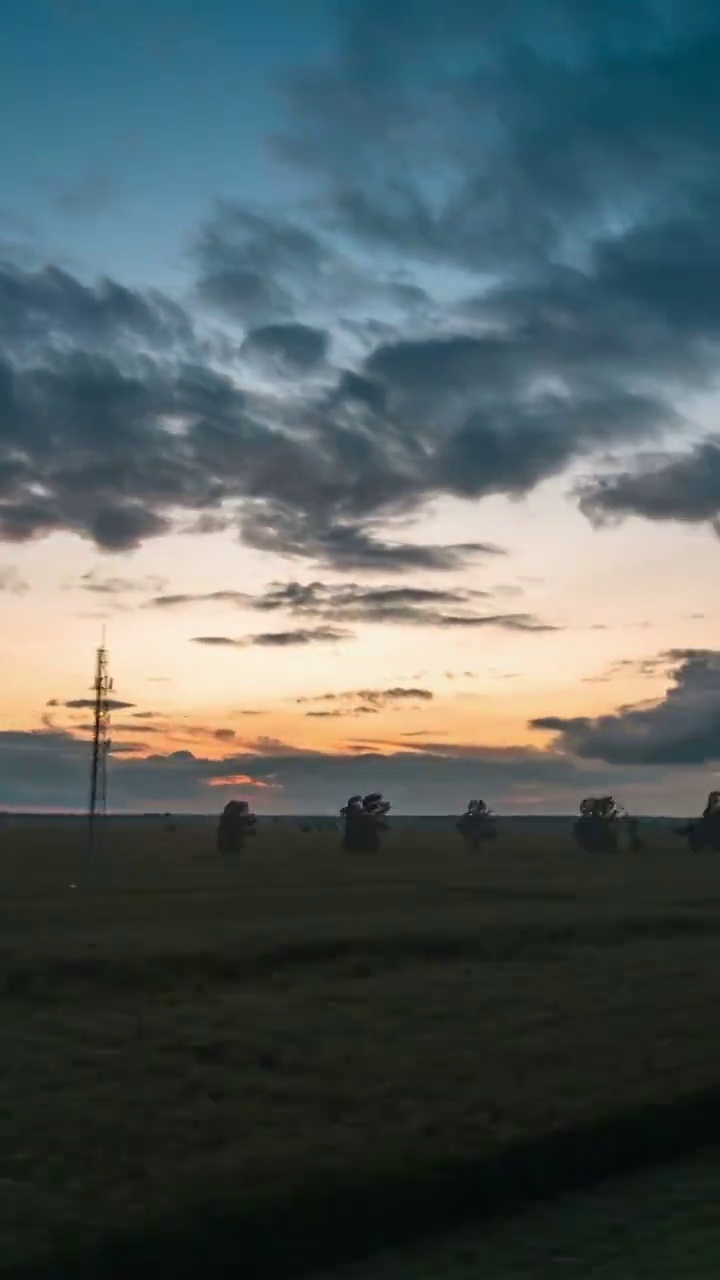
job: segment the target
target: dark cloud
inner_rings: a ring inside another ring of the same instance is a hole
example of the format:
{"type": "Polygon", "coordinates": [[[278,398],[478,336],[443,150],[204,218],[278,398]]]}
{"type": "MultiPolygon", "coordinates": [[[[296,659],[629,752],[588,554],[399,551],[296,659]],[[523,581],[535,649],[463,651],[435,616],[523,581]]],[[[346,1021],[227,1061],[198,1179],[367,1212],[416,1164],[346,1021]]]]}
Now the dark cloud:
{"type": "Polygon", "coordinates": [[[157,290],[138,291],[125,287],[110,278],[102,278],[93,285],[87,285],[54,264],[30,270],[0,260],[0,350],[26,360],[51,347],[66,349],[68,342],[77,343],[84,351],[109,352],[119,347],[139,352],[148,344],[155,350],[195,349],[197,345],[191,320],[181,306],[157,290]]]}
{"type": "MultiPolygon", "coordinates": [[[[554,0],[551,23],[542,0],[514,0],[508,6],[367,0],[343,6],[337,52],[288,78],[282,150],[314,183],[301,218],[221,203],[197,235],[191,252],[202,302],[243,327],[246,355],[260,349],[294,368],[313,368],[324,355],[330,326],[342,366],[313,381],[282,380],[264,393],[243,388],[217,368],[234,366],[241,337],[234,332],[203,336],[185,310],[159,293],[129,289],[109,279],[88,285],[52,264],[33,271],[7,263],[0,268],[0,535],[14,543],[70,531],[107,551],[123,552],[180,527],[200,533],[229,527],[255,548],[351,572],[454,571],[483,549],[483,543],[445,547],[401,542],[397,525],[438,496],[522,495],[579,460],[608,452],[677,444],[684,396],[716,386],[720,335],[720,184],[716,172],[720,94],[720,14],[699,0],[672,7],[666,0],[554,0]],[[434,301],[417,281],[440,280],[434,301]]],[[[715,443],[707,442],[685,458],[590,483],[581,500],[589,515],[635,512],[657,518],[718,520],[715,443]]]]}
{"type": "Polygon", "coordinates": [[[171,381],[156,365],[141,375],[125,373],[109,358],[75,352],[49,357],[46,363],[29,369],[0,365],[0,400],[4,372],[7,378],[9,409],[0,426],[0,469],[5,456],[23,459],[14,465],[14,476],[4,490],[0,471],[0,535],[11,541],[24,541],[59,530],[75,531],[105,550],[126,550],[171,528],[167,510],[178,504],[197,508],[218,499],[218,484],[193,463],[186,446],[166,425],[173,413],[198,417],[227,398],[238,401],[231,383],[205,370],[187,367],[171,381]]]}
{"type": "MultiPolygon", "coordinates": [[[[258,549],[294,557],[307,557],[338,571],[403,573],[417,570],[445,572],[460,569],[478,556],[498,553],[499,548],[487,543],[466,543],[441,546],[430,544],[391,541],[363,528],[359,519],[354,523],[336,520],[330,523],[314,514],[265,504],[249,512],[243,523],[244,539],[258,549]]],[[[402,481],[383,471],[378,457],[365,478],[358,472],[353,484],[358,491],[361,481],[367,487],[361,503],[382,506],[383,486],[395,489],[399,501],[402,490],[402,481]]],[[[333,492],[340,503],[343,481],[338,479],[333,492]]],[[[328,501],[334,496],[328,491],[328,501]]],[[[347,437],[342,443],[348,446],[347,437]]]]}
{"type": "Polygon", "coordinates": [[[322,616],[344,621],[384,622],[456,628],[498,627],[503,629],[522,631],[552,631],[558,629],[527,614],[478,614],[472,607],[475,600],[488,594],[483,591],[384,586],[372,588],[355,583],[327,584],[321,582],[301,583],[291,581],[272,584],[265,594],[254,599],[253,608],[266,611],[285,610],[300,616],[322,616]]]}
{"type": "Polygon", "coordinates": [[[618,765],[697,765],[720,760],[720,651],[686,649],[670,651],[659,660],[671,668],[671,683],[662,699],[622,708],[613,713],[594,718],[546,716],[532,721],[531,728],[557,733],[556,746],[584,759],[599,760],[618,765]]]}
{"type": "Polygon", "coordinates": [[[147,602],[147,607],[170,608],[191,603],[216,601],[237,604],[245,604],[252,599],[247,593],[238,591],[225,590],[208,593],[182,594],[173,594],[156,596],[147,602]]]}
{"type": "MultiPolygon", "coordinates": [[[[56,706],[60,706],[70,709],[90,709],[95,707],[95,698],[80,698],[61,702],[52,699],[47,705],[56,706]]],[[[109,711],[128,709],[136,705],[134,703],[113,699],[108,699],[105,704],[109,711]]]]}
{"type": "MultiPolygon", "coordinates": [[[[368,364],[384,410],[372,409],[372,396],[358,402],[357,387],[342,376],[335,391],[307,404],[249,397],[228,377],[174,349],[168,354],[159,338],[141,358],[115,346],[113,356],[79,346],[83,326],[62,291],[54,322],[61,346],[34,350],[34,364],[0,363],[0,537],[17,543],[59,531],[73,531],[107,551],[124,551],[171,530],[177,513],[194,514],[196,531],[216,527],[219,514],[256,548],[312,559],[339,569],[376,571],[449,570],[498,549],[481,541],[442,547],[391,540],[381,525],[443,491],[471,498],[494,492],[522,492],[591,444],[647,430],[659,420],[660,408],[638,393],[617,390],[610,399],[587,392],[575,400],[549,395],[513,408],[511,394],[525,396],[511,351],[504,361],[489,339],[441,339],[379,347],[368,364]]],[[[48,317],[43,313],[36,332],[45,333],[48,317]]],[[[119,325],[107,322],[108,343],[119,325]]]]}
{"type": "MultiPolygon", "coordinates": [[[[108,769],[112,809],[212,812],[222,808],[225,785],[264,808],[275,812],[336,812],[350,793],[381,788],[399,812],[460,813],[471,794],[483,793],[500,812],[527,811],[529,803],[539,813],[575,812],[582,794],[615,793],[635,810],[660,813],[692,812],[710,785],[706,771],[687,769],[678,781],[677,769],[619,766],[578,761],[563,753],[522,747],[457,746],[433,739],[408,746],[407,740],[378,748],[360,744],[350,755],[301,750],[270,738],[260,738],[220,760],[207,759],[186,749],[149,756],[139,743],[118,744],[108,769]]],[[[41,731],[0,731],[0,806],[85,809],[88,760],[88,741],[51,727],[41,731]]]]}
{"type": "Polygon", "coordinates": [[[197,291],[202,301],[244,325],[255,327],[292,323],[300,311],[319,310],[332,315],[374,304],[407,316],[425,305],[428,295],[415,283],[391,274],[383,278],[361,268],[307,222],[295,222],[270,211],[246,207],[230,202],[219,202],[214,213],[197,236],[192,250],[198,269],[197,291]]]}
{"type": "MultiPolygon", "coordinates": [[[[356,583],[328,584],[318,581],[307,583],[289,581],[272,583],[265,592],[255,597],[231,590],[208,593],[165,595],[151,598],[145,607],[167,608],[208,601],[228,602],[262,612],[284,611],[296,616],[325,618],[341,622],[392,623],[462,629],[492,627],[521,632],[552,632],[560,629],[527,613],[480,613],[473,607],[476,600],[486,597],[489,593],[477,590],[382,586],[371,587],[356,583]]],[[[239,644],[245,642],[224,637],[200,637],[200,643],[239,644]]]]}
{"type": "Polygon", "coordinates": [[[245,642],[241,640],[223,636],[200,636],[192,638],[192,642],[198,644],[207,646],[228,647],[235,647],[242,646],[245,642]]]}
{"type": "Polygon", "coordinates": [[[328,267],[327,252],[315,234],[290,222],[224,202],[219,204],[212,219],[202,229],[194,246],[194,254],[199,267],[198,292],[203,301],[242,322],[262,324],[294,316],[296,295],[299,289],[305,296],[313,287],[316,280],[328,267]]]}
{"type": "MultiPolygon", "coordinates": [[[[550,26],[541,0],[520,0],[498,12],[460,0],[441,6],[397,0],[389,5],[358,3],[345,7],[337,57],[288,78],[289,122],[278,144],[282,154],[310,174],[330,219],[355,239],[402,256],[457,267],[491,285],[462,311],[483,329],[381,344],[366,362],[376,413],[381,403],[406,422],[419,410],[418,435],[433,427],[433,400],[451,426],[436,456],[436,470],[448,490],[478,497],[487,492],[522,492],[607,441],[641,439],[673,425],[677,391],[715,383],[720,326],[720,188],[715,175],[720,97],[720,16],[707,2],[672,8],[661,0],[606,4],[558,0],[550,26]]],[[[666,491],[683,478],[678,472],[639,486],[630,476],[602,489],[596,505],[642,511],[684,504],[666,491]]],[[[697,506],[717,511],[709,480],[697,506]]]]}
{"type": "Polygon", "coordinates": [[[380,690],[372,689],[365,689],[357,691],[356,696],[365,703],[382,706],[395,702],[419,701],[423,702],[432,700],[433,696],[432,692],[423,688],[403,687],[394,687],[387,689],[380,690]]]}
{"type": "Polygon", "coordinates": [[[330,703],[338,704],[331,709],[315,710],[304,713],[310,718],[335,718],[368,714],[375,714],[382,709],[397,708],[411,704],[425,704],[433,700],[434,694],[429,690],[417,687],[396,686],[384,689],[363,689],[295,698],[296,703],[300,705],[307,704],[330,703]]]}
{"type": "Polygon", "coordinates": [[[688,187],[710,170],[716,141],[712,105],[717,102],[718,17],[706,0],[673,9],[663,0],[557,1],[550,20],[541,0],[520,0],[497,11],[460,0],[442,6],[399,0],[386,4],[363,2],[346,5],[337,58],[288,77],[289,121],[279,144],[281,152],[314,176],[331,215],[353,236],[431,260],[475,269],[531,267],[541,257],[560,253],[592,226],[622,209],[630,214],[684,206],[688,187]],[[427,172],[438,172],[436,185],[428,187],[427,172]]]}
{"type": "Polygon", "coordinates": [[[403,571],[411,568],[448,569],[485,550],[483,543],[444,548],[391,542],[366,525],[371,515],[418,501],[411,494],[416,485],[409,471],[390,465],[382,439],[370,440],[313,411],[298,409],[296,425],[278,422],[278,402],[250,401],[231,379],[203,365],[145,356],[139,364],[77,350],[45,352],[31,368],[0,361],[0,537],[18,542],[71,530],[107,551],[124,551],[171,530],[177,512],[196,513],[196,531],[214,528],[221,505],[225,525],[235,525],[249,544],[342,567],[403,571]]]}
{"type": "Polygon", "coordinates": [[[283,631],[258,633],[240,638],[233,638],[222,636],[209,636],[193,637],[193,643],[209,646],[226,647],[286,647],[316,643],[336,642],[352,638],[352,633],[346,629],[327,626],[319,626],[314,628],[295,629],[283,631]]]}
{"type": "Polygon", "coordinates": [[[677,521],[691,523],[711,522],[720,536],[720,439],[714,438],[698,444],[686,454],[665,454],[644,460],[641,456],[632,470],[590,481],[580,487],[580,504],[583,511],[598,524],[635,515],[658,521],[677,521]]]}
{"type": "Polygon", "coordinates": [[[311,370],[321,363],[326,358],[329,348],[329,336],[327,332],[299,323],[269,325],[249,331],[242,345],[241,353],[245,358],[256,361],[274,371],[290,376],[311,370]]]}
{"type": "MultiPolygon", "coordinates": [[[[586,335],[587,350],[578,352],[579,337],[552,314],[538,322],[534,333],[527,330],[535,303],[533,286],[526,286],[514,321],[506,315],[502,334],[466,335],[399,342],[375,348],[366,368],[382,383],[401,442],[406,448],[411,430],[432,443],[433,481],[428,474],[423,483],[460,497],[476,498],[495,493],[522,495],[546,478],[563,470],[573,459],[615,442],[642,439],[677,421],[671,406],[641,387],[637,372],[624,357],[627,367],[601,379],[596,337],[586,335]]],[[[482,301],[486,321],[500,308],[508,309],[508,299],[500,289],[482,301]]]]}
{"type": "Polygon", "coordinates": [[[320,626],[313,628],[292,630],[281,632],[271,632],[256,634],[249,638],[249,643],[256,646],[277,647],[284,647],[296,645],[303,645],[320,642],[335,642],[352,638],[352,633],[346,629],[327,626],[320,626]]]}

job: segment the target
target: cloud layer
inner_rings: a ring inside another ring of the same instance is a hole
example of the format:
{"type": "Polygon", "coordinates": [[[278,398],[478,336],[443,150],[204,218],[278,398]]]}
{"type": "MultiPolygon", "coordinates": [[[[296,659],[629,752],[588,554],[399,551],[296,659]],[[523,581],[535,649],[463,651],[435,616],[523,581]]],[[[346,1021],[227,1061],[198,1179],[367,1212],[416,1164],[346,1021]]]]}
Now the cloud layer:
{"type": "MultiPolygon", "coordinates": [[[[612,791],[632,807],[657,812],[686,811],[690,785],[700,797],[713,786],[712,769],[720,758],[720,650],[684,649],[650,657],[641,664],[649,674],[665,668],[670,683],[663,697],[601,716],[565,718],[550,714],[531,721],[531,728],[554,735],[549,749],[520,745],[495,749],[481,743],[451,744],[433,729],[399,733],[372,747],[361,740],[346,743],[342,752],[308,750],[262,736],[244,740],[232,727],[205,727],[183,722],[173,728],[159,713],[134,710],[132,703],[113,702],[114,711],[132,711],[127,721],[118,720],[112,760],[112,797],[117,808],[211,810],[217,807],[215,788],[230,786],[254,796],[260,805],[277,812],[335,812],[347,793],[383,788],[401,812],[453,812],[472,794],[486,794],[505,811],[574,812],[582,795],[612,791]],[[196,748],[155,754],[144,736],[174,731],[196,748]],[[203,756],[202,745],[224,743],[231,753],[220,760],[203,756]]],[[[38,804],[38,779],[42,778],[42,802],[48,806],[84,807],[88,760],[87,724],[61,729],[48,722],[42,731],[0,731],[0,807],[38,804]]],[[[393,709],[431,707],[434,694],[419,684],[361,688],[296,699],[305,716],[357,719],[393,709]]],[[[89,699],[54,700],[48,705],[82,712],[90,707],[89,699]]]]}
{"type": "MultiPolygon", "coordinates": [[[[503,16],[466,0],[365,2],[344,7],[335,56],[286,79],[287,125],[275,141],[276,152],[302,170],[311,195],[303,216],[221,202],[195,232],[190,257],[193,301],[184,306],[153,289],[131,289],[110,278],[89,284],[54,264],[33,270],[13,260],[0,264],[0,538],[14,543],[69,530],[108,552],[122,552],[177,528],[233,529],[252,546],[349,571],[451,570],[484,551],[483,542],[446,548],[401,540],[396,526],[437,496],[522,495],[574,462],[608,450],[657,448],[683,428],[680,407],[688,391],[715,387],[720,329],[720,186],[716,174],[720,85],[720,15],[702,0],[671,7],[663,0],[556,0],[551,24],[541,0],[516,0],[503,16]]],[[[718,519],[717,442],[705,441],[656,465],[589,482],[580,501],[590,516],[635,513],[651,519],[718,519]]]]}
{"type": "MultiPolygon", "coordinates": [[[[383,788],[399,810],[425,812],[459,812],[479,787],[502,797],[503,801],[521,807],[529,791],[544,788],[550,808],[579,785],[574,767],[564,759],[529,749],[495,750],[489,748],[408,750],[404,747],[384,755],[375,750],[343,755],[297,750],[260,738],[253,749],[234,752],[221,761],[182,751],[139,758],[133,742],[117,751],[111,763],[111,794],[114,807],[133,809],[218,811],[224,803],[219,789],[227,784],[273,812],[337,812],[351,792],[383,788]]],[[[0,804],[35,806],[38,802],[37,777],[43,777],[43,804],[83,809],[86,803],[87,743],[59,730],[0,732],[0,804]]]]}
{"type": "MultiPolygon", "coordinates": [[[[409,587],[382,585],[372,587],[352,582],[330,584],[319,581],[305,583],[288,581],[272,583],[264,592],[254,596],[240,591],[228,590],[191,594],[168,594],[152,597],[145,607],[168,609],[195,603],[228,603],[261,612],[284,612],[299,618],[323,618],[331,622],[345,622],[426,626],[448,629],[477,629],[490,627],[519,632],[540,633],[557,631],[561,628],[527,613],[495,613],[477,609],[475,601],[488,597],[488,592],[474,590],[409,587]]],[[[341,639],[350,633],[322,625],[311,632],[294,632],[319,638],[341,639]]],[[[233,641],[223,637],[199,637],[197,643],[260,643],[256,636],[233,641]]]]}
{"type": "Polygon", "coordinates": [[[542,717],[531,722],[533,728],[553,731],[557,735],[554,746],[581,758],[617,765],[702,765],[720,761],[720,650],[673,650],[664,657],[671,667],[671,681],[665,696],[656,703],[625,707],[613,713],[595,718],[580,717],[567,719],[555,716],[542,717]]]}
{"type": "Polygon", "coordinates": [[[207,636],[193,637],[194,643],[211,647],[263,647],[278,648],[298,646],[319,643],[332,643],[351,638],[352,633],[346,629],[327,626],[320,626],[312,628],[297,628],[293,630],[257,633],[239,638],[234,638],[223,636],[207,636]]]}

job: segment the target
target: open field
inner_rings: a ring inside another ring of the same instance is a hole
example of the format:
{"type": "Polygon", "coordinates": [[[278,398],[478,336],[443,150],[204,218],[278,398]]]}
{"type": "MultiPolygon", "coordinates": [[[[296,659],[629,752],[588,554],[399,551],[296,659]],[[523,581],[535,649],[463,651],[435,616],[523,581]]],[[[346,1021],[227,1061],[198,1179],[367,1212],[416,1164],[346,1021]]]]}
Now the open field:
{"type": "Polygon", "coordinates": [[[176,1240],[175,1276],[201,1251],[211,1268],[245,1258],[245,1275],[292,1275],[433,1229],[479,1213],[512,1172],[517,1188],[559,1190],[559,1166],[612,1165],[619,1141],[612,1119],[623,1113],[641,1163],[650,1131],[659,1148],[720,1134],[720,858],[690,855],[661,833],[646,854],[591,860],[561,838],[499,841],[491,854],[473,858],[450,836],[407,831],[390,838],[380,857],[352,858],[339,852],[337,834],[264,831],[241,859],[223,866],[212,852],[212,826],[198,821],[168,835],[159,824],[108,827],[105,849],[91,864],[73,825],[19,824],[0,832],[0,939],[3,991],[0,1160],[0,1257],[19,1274],[54,1274],[43,1261],[76,1251],[90,1259],[108,1239],[116,1242],[98,1270],[75,1264],[67,1274],[158,1274],[158,1250],[176,1240]],[[643,1115],[642,1108],[688,1096],[680,1124],[643,1115]]]}

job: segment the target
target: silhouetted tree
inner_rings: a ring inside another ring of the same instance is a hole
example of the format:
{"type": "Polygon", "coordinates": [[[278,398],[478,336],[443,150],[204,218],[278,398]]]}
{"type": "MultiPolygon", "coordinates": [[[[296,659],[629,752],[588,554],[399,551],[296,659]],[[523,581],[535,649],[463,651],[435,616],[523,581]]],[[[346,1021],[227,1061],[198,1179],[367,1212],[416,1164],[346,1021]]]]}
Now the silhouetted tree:
{"type": "Polygon", "coordinates": [[[586,852],[615,852],[618,846],[618,823],[624,812],[611,796],[598,797],[588,797],[582,801],[580,807],[580,818],[575,821],[573,829],[576,841],[586,852]]]}
{"type": "Polygon", "coordinates": [[[457,823],[457,828],[467,845],[475,851],[479,850],[483,841],[491,841],[497,838],[497,827],[493,820],[494,816],[483,800],[470,800],[466,811],[457,823]]]}
{"type": "Polygon", "coordinates": [[[340,812],[344,820],[343,847],[346,851],[357,852],[375,852],[379,850],[381,832],[387,830],[388,825],[385,820],[391,808],[390,802],[384,800],[380,791],[362,797],[358,795],[352,796],[340,812]]]}
{"type": "Polygon", "coordinates": [[[225,854],[236,854],[243,850],[246,838],[256,836],[256,815],[250,812],[246,801],[230,801],[225,807],[218,823],[216,844],[218,852],[225,854]]]}

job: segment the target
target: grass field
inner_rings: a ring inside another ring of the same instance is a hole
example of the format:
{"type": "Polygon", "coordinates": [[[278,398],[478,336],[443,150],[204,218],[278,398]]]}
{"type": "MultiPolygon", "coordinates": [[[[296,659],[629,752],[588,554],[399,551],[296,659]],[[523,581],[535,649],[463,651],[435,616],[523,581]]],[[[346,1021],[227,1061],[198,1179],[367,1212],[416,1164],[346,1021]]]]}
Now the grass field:
{"type": "Polygon", "coordinates": [[[90,862],[78,827],[18,824],[0,832],[0,938],[3,1002],[0,1096],[0,1257],[21,1274],[60,1274],[43,1268],[44,1260],[87,1256],[114,1242],[97,1275],[114,1274],[107,1258],[122,1258],[122,1237],[134,1243],[133,1277],[156,1269],[158,1250],[178,1240],[181,1262],[201,1247],[227,1263],[248,1240],[261,1241],[257,1275],[299,1274],[316,1256],[334,1261],[447,1224],[453,1212],[436,1212],[462,1185],[462,1217],[481,1208],[494,1160],[535,1143],[535,1181],[557,1160],[546,1140],[644,1107],[703,1093],[707,1125],[694,1102],[694,1128],[720,1134],[719,1020],[720,994],[720,859],[691,855],[660,833],[645,854],[591,859],[561,839],[499,841],[490,855],[469,856],[451,835],[391,834],[380,857],[343,856],[336,834],[262,831],[248,853],[227,866],[213,855],[213,826],[197,822],[171,835],[153,823],[131,829],[109,822],[103,852],[90,862]]]}

